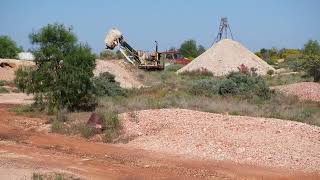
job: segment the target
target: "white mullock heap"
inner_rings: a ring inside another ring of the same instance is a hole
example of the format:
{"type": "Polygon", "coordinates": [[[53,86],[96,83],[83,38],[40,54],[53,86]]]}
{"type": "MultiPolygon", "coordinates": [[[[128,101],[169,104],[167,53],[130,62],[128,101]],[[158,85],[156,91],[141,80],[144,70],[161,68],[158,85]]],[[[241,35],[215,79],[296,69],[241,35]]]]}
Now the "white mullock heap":
{"type": "Polygon", "coordinates": [[[35,59],[34,55],[30,52],[20,52],[22,53],[18,53],[18,59],[21,60],[28,60],[33,61],[35,59]]]}
{"type": "Polygon", "coordinates": [[[240,70],[237,68],[243,64],[249,68],[249,69],[253,68],[257,69],[256,73],[260,75],[266,75],[268,70],[276,71],[273,67],[269,65],[263,60],[247,49],[242,45],[238,42],[230,39],[224,39],[214,44],[214,45],[210,48],[202,54],[196,58],[190,63],[186,66],[177,71],[177,73],[189,72],[206,70],[210,72],[215,76],[223,76],[228,74],[233,71],[236,72],[240,70]]]}

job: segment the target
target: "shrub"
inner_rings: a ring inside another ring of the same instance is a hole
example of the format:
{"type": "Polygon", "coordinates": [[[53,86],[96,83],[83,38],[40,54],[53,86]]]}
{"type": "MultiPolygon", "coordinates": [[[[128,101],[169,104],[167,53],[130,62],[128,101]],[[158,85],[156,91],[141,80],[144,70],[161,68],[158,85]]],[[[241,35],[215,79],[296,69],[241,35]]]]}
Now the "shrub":
{"type": "Polygon", "coordinates": [[[72,128],[75,128],[76,131],[80,133],[81,136],[85,138],[89,138],[95,135],[96,133],[97,135],[97,133],[96,129],[95,129],[91,127],[89,127],[85,124],[79,123],[81,124],[76,124],[75,127],[72,128]]]}
{"type": "Polygon", "coordinates": [[[218,94],[219,90],[219,82],[215,80],[209,79],[201,79],[197,81],[196,81],[191,84],[191,87],[189,91],[191,94],[195,95],[212,96],[214,94],[218,94]]]}
{"type": "Polygon", "coordinates": [[[316,40],[309,40],[304,46],[303,50],[303,54],[308,55],[319,55],[320,57],[320,45],[318,41],[316,40]]]}
{"type": "Polygon", "coordinates": [[[0,58],[8,58],[12,59],[16,58],[19,52],[21,52],[21,49],[17,47],[16,43],[9,37],[7,36],[0,36],[0,58]]]}
{"type": "Polygon", "coordinates": [[[119,83],[115,81],[115,76],[107,72],[106,72],[99,74],[99,76],[98,77],[94,77],[93,82],[95,93],[98,96],[126,96],[127,94],[126,90],[122,88],[121,88],[119,83]]]}
{"type": "Polygon", "coordinates": [[[84,106],[84,104],[93,104],[94,99],[92,94],[93,88],[91,77],[93,77],[93,70],[95,66],[95,55],[91,53],[91,49],[86,45],[77,44],[77,37],[71,32],[71,28],[67,28],[60,24],[49,24],[41,29],[39,32],[32,33],[30,36],[31,43],[37,45],[37,48],[34,52],[35,60],[37,67],[34,69],[21,69],[17,71],[15,81],[17,84],[18,88],[25,92],[35,94],[37,98],[36,101],[41,101],[48,105],[49,112],[53,112],[55,110],[67,108],[69,110],[74,110],[84,106]]]}
{"type": "Polygon", "coordinates": [[[268,58],[270,59],[266,59],[266,62],[270,65],[275,65],[277,61],[276,59],[268,58]]]}
{"type": "Polygon", "coordinates": [[[118,115],[116,112],[108,111],[97,112],[102,118],[103,116],[104,124],[104,130],[105,128],[103,140],[106,142],[111,142],[116,138],[118,137],[119,133],[120,124],[119,120],[118,115]]]}
{"type": "Polygon", "coordinates": [[[202,68],[197,70],[191,71],[186,71],[180,74],[183,74],[181,75],[196,76],[213,76],[213,73],[209,71],[205,68],[202,68]]]}
{"type": "Polygon", "coordinates": [[[165,71],[168,72],[175,72],[183,67],[183,65],[177,64],[172,64],[170,65],[165,67],[165,71]]]}
{"type": "Polygon", "coordinates": [[[231,82],[224,82],[226,83],[228,88],[225,89],[233,89],[231,88],[235,89],[231,92],[234,92],[228,94],[235,94],[250,95],[254,94],[259,96],[260,97],[265,98],[269,98],[270,96],[270,90],[263,78],[259,76],[252,76],[244,74],[233,72],[227,76],[228,81],[229,80],[230,80],[236,84],[236,88],[231,82]]]}
{"type": "Polygon", "coordinates": [[[301,50],[297,49],[281,49],[280,51],[281,55],[280,53],[280,58],[287,59],[285,58],[296,57],[301,56],[302,54],[301,50]]]}
{"type": "Polygon", "coordinates": [[[0,86],[4,86],[6,83],[6,81],[2,80],[0,80],[0,86]]]}
{"type": "Polygon", "coordinates": [[[243,74],[250,74],[250,70],[249,69],[246,65],[242,64],[238,67],[239,72],[243,74]]]}
{"type": "Polygon", "coordinates": [[[270,69],[270,70],[267,71],[267,74],[271,76],[272,75],[274,74],[274,71],[270,69]]]}
{"type": "Polygon", "coordinates": [[[65,128],[64,127],[63,122],[60,121],[56,119],[54,119],[51,124],[51,131],[52,133],[56,133],[65,134],[66,132],[65,128]]]}
{"type": "Polygon", "coordinates": [[[239,91],[239,90],[236,83],[233,80],[229,79],[225,79],[220,82],[219,93],[221,95],[225,95],[232,94],[234,95],[238,93],[239,91]]]}
{"type": "Polygon", "coordinates": [[[297,57],[292,57],[286,58],[284,62],[280,64],[280,67],[288,68],[294,71],[301,71],[305,68],[303,68],[303,64],[304,58],[303,60],[302,56],[295,56],[297,57]]]}
{"type": "Polygon", "coordinates": [[[190,58],[188,59],[193,59],[195,58],[204,52],[205,52],[205,48],[201,45],[197,46],[197,42],[195,40],[189,39],[191,40],[187,40],[182,43],[180,47],[179,52],[185,57],[190,58]]]}
{"type": "Polygon", "coordinates": [[[8,91],[5,87],[0,86],[0,93],[9,93],[9,89],[8,91]]]}
{"type": "Polygon", "coordinates": [[[320,82],[320,56],[316,55],[310,55],[308,56],[304,56],[303,66],[306,71],[309,75],[313,77],[315,82],[320,82]]]}

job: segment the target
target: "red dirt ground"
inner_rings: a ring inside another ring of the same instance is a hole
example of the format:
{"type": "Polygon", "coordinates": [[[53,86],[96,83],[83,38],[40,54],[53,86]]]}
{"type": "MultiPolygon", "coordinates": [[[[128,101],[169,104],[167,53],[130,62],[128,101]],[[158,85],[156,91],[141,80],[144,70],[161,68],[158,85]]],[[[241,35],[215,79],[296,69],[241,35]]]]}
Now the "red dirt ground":
{"type": "Polygon", "coordinates": [[[22,168],[35,169],[44,169],[50,171],[64,171],[75,175],[85,179],[320,179],[319,176],[297,172],[288,171],[252,166],[235,164],[231,162],[211,161],[202,161],[180,156],[181,157],[130,148],[118,147],[114,145],[94,142],[90,142],[85,139],[48,133],[43,131],[39,131],[39,127],[45,126],[46,119],[18,115],[8,110],[13,105],[8,105],[0,104],[0,174],[4,172],[9,174],[22,168]],[[14,154],[15,158],[1,156],[4,153],[14,154]],[[1,170],[8,168],[9,163],[11,171],[5,171],[1,170]]]}

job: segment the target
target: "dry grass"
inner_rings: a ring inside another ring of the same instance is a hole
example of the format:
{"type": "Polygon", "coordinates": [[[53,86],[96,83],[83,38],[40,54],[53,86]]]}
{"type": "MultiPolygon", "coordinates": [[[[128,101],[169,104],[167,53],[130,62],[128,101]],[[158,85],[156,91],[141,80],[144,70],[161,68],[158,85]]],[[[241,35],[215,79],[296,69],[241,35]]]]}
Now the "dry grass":
{"type": "Polygon", "coordinates": [[[194,95],[189,93],[191,83],[200,79],[213,78],[206,76],[183,76],[177,75],[172,72],[164,72],[160,73],[148,72],[146,76],[150,79],[153,79],[153,86],[145,88],[130,90],[128,97],[107,97],[100,99],[98,109],[107,109],[118,113],[127,112],[138,110],[166,108],[180,108],[217,113],[226,113],[234,115],[241,115],[259,117],[264,117],[293,120],[320,126],[320,113],[319,104],[314,102],[300,102],[294,97],[281,95],[280,93],[273,92],[270,99],[264,99],[257,96],[252,96],[248,97],[242,96],[222,96],[214,94],[211,96],[194,95]]]}

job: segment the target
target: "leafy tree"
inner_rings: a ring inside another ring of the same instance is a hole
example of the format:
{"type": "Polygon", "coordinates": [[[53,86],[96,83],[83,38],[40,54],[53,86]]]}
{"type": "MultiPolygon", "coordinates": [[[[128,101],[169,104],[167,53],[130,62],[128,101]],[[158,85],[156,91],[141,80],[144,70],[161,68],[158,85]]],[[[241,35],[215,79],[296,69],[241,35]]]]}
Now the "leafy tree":
{"type": "Polygon", "coordinates": [[[198,51],[198,55],[200,55],[206,51],[207,50],[203,47],[205,46],[199,45],[198,48],[197,53],[198,51]]]}
{"type": "Polygon", "coordinates": [[[32,44],[36,45],[37,49],[34,50],[36,68],[32,69],[21,69],[16,72],[16,77],[15,81],[19,88],[25,92],[35,94],[36,98],[36,103],[44,103],[48,105],[49,112],[66,108],[70,110],[73,110],[93,103],[93,85],[91,79],[93,76],[93,70],[95,66],[95,56],[87,45],[77,44],[77,39],[71,28],[67,28],[61,24],[49,24],[38,31],[33,33],[29,36],[32,44]]]}
{"type": "Polygon", "coordinates": [[[274,48],[268,49],[263,48],[259,51],[261,52],[257,52],[256,55],[268,62],[268,61],[280,59],[279,50],[273,47],[274,48]]]}
{"type": "Polygon", "coordinates": [[[6,36],[0,36],[0,58],[12,58],[10,59],[16,58],[18,53],[21,52],[21,49],[17,47],[17,45],[10,37],[6,36]]]}
{"type": "Polygon", "coordinates": [[[316,40],[310,40],[304,45],[303,52],[306,55],[320,55],[320,46],[318,41],[316,40]]]}
{"type": "Polygon", "coordinates": [[[280,58],[286,59],[287,58],[298,57],[302,55],[302,53],[300,49],[286,49],[284,48],[279,51],[280,58]]]}
{"type": "Polygon", "coordinates": [[[191,40],[184,41],[181,45],[179,51],[183,56],[188,58],[193,59],[200,55],[201,54],[205,51],[205,48],[201,45],[197,46],[197,44],[195,40],[189,39],[191,40]]]}
{"type": "Polygon", "coordinates": [[[315,82],[320,82],[320,56],[318,55],[305,55],[303,61],[303,66],[306,71],[309,75],[313,77],[315,82]]]}

